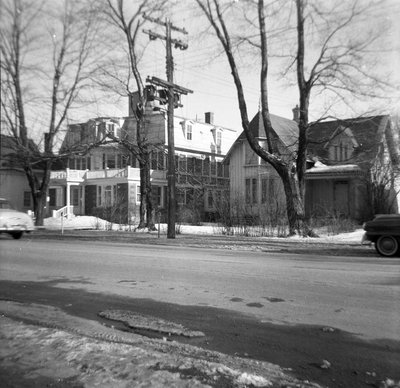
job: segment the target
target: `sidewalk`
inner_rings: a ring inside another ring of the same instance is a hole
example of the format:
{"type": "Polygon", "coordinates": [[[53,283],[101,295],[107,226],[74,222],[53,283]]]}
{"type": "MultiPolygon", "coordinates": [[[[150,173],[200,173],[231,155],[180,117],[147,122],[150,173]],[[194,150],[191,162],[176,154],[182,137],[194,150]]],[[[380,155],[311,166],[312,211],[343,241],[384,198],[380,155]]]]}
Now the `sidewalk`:
{"type": "Polygon", "coordinates": [[[162,340],[150,339],[131,333],[127,333],[103,326],[100,323],[70,316],[56,308],[35,304],[31,305],[0,301],[0,386],[5,387],[41,387],[45,386],[66,387],[230,387],[319,387],[319,385],[304,381],[300,381],[290,375],[290,372],[270,363],[230,356],[171,341],[164,337],[162,340]]]}

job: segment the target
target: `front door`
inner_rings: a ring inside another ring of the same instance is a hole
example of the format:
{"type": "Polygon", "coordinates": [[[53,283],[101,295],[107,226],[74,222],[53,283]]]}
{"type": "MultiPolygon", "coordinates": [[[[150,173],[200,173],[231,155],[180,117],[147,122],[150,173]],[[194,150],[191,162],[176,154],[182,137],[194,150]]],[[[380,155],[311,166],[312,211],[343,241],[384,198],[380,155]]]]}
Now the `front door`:
{"type": "Polygon", "coordinates": [[[71,189],[71,204],[74,208],[74,210],[73,211],[75,215],[80,215],[82,211],[81,206],[81,187],[77,186],[72,186],[71,189]]]}
{"type": "Polygon", "coordinates": [[[334,210],[337,215],[348,216],[349,214],[349,185],[347,181],[338,181],[334,183],[334,210]]]}

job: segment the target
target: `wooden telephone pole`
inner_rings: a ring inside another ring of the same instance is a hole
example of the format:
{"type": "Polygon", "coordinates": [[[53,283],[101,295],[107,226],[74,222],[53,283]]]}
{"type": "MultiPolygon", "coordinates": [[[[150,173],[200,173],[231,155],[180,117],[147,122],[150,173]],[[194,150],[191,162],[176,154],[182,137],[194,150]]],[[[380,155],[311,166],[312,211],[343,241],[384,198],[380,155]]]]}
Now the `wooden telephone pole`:
{"type": "Polygon", "coordinates": [[[167,190],[168,203],[167,220],[167,238],[175,238],[176,233],[175,229],[176,219],[176,180],[175,157],[174,132],[174,113],[175,95],[192,93],[193,91],[179,86],[173,83],[173,74],[174,66],[172,52],[172,43],[177,48],[183,50],[187,49],[188,45],[180,40],[172,39],[171,34],[171,30],[177,31],[187,35],[186,30],[173,26],[168,19],[164,22],[159,19],[156,19],[143,15],[145,19],[163,26],[167,29],[165,36],[153,32],[149,30],[143,30],[144,33],[148,34],[151,40],[159,38],[166,41],[166,68],[167,82],[155,77],[148,78],[147,82],[164,88],[168,90],[167,130],[168,134],[168,162],[167,181],[168,185],[167,190]]]}

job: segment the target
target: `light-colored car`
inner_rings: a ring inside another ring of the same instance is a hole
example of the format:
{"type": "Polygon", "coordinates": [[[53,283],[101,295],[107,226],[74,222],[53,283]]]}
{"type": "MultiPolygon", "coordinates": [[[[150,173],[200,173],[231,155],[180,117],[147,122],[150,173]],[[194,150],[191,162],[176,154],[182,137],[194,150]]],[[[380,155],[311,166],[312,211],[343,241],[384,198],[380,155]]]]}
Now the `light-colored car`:
{"type": "Polygon", "coordinates": [[[15,239],[21,238],[24,232],[29,233],[35,229],[33,221],[31,217],[27,214],[18,211],[13,208],[9,201],[3,198],[0,198],[0,233],[8,233],[15,239]]]}

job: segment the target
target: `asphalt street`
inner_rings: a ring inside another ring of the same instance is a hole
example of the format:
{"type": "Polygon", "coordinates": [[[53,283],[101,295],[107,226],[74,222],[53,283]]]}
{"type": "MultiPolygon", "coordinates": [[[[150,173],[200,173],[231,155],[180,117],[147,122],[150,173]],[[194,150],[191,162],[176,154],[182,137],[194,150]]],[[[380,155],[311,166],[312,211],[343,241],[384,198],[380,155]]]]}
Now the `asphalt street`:
{"type": "Polygon", "coordinates": [[[379,257],[337,257],[300,254],[267,254],[263,252],[250,252],[162,246],[119,244],[100,242],[44,241],[27,239],[18,241],[3,239],[0,246],[1,260],[0,279],[15,281],[52,281],[59,287],[84,289],[93,292],[108,293],[135,298],[148,298],[158,301],[187,305],[210,306],[252,315],[262,321],[283,324],[300,324],[327,325],[371,339],[400,339],[400,264],[398,259],[383,259],[379,257]]]}
{"type": "Polygon", "coordinates": [[[248,244],[238,249],[193,248],[175,244],[136,244],[103,240],[47,239],[43,236],[38,239],[28,237],[17,241],[1,237],[0,242],[0,300],[27,303],[38,303],[59,308],[73,315],[95,320],[125,330],[124,325],[99,319],[98,312],[107,309],[119,309],[153,316],[183,324],[190,329],[203,331],[207,337],[189,343],[235,356],[270,362],[292,370],[298,378],[317,382],[330,387],[357,387],[380,386],[376,381],[389,377],[399,379],[400,361],[400,259],[383,259],[370,251],[364,256],[357,246],[349,255],[332,254],[332,249],[308,252],[304,247],[295,253],[258,250],[250,250],[248,244]],[[328,371],[320,367],[325,359],[331,364],[328,371]]]}

